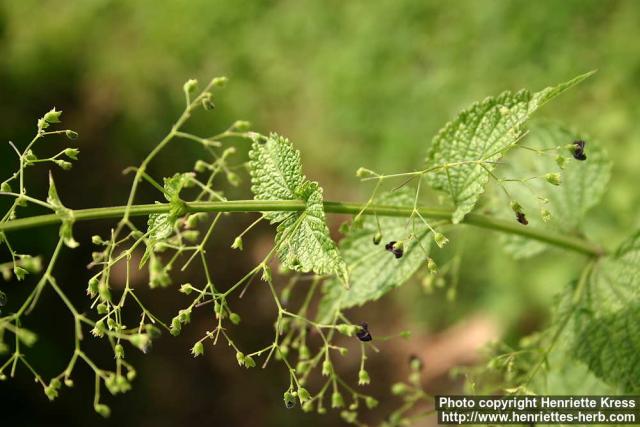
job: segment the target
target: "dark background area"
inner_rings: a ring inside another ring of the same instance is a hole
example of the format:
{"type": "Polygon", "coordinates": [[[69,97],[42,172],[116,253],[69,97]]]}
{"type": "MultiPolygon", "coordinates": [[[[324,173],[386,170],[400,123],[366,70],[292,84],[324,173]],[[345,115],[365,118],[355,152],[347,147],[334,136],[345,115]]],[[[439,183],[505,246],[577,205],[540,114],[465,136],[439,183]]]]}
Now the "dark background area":
{"type": "MultiPolygon", "coordinates": [[[[212,76],[227,75],[231,83],[217,95],[214,114],[196,114],[188,127],[196,133],[214,133],[237,119],[249,120],[258,132],[276,131],[289,137],[301,151],[306,175],[322,184],[327,200],[365,201],[371,186],[360,184],[353,174],[360,165],[389,174],[419,168],[433,134],[462,108],[475,101],[508,89],[540,89],[595,68],[599,73],[546,108],[541,115],[560,119],[588,133],[608,150],[614,164],[610,188],[603,201],[588,217],[589,236],[611,248],[639,224],[638,160],[640,156],[640,43],[640,3],[633,1],[364,1],[280,1],[231,2],[198,0],[165,2],[0,0],[0,177],[14,172],[17,161],[5,140],[24,146],[34,135],[36,119],[54,106],[63,111],[64,126],[79,131],[80,160],[69,172],[53,172],[64,203],[73,209],[126,203],[131,176],[120,173],[128,166],[138,164],[168,130],[183,108],[182,83],[194,77],[206,83],[212,76]]],[[[425,295],[417,280],[352,315],[366,319],[380,335],[412,329],[412,340],[382,342],[380,353],[370,355],[371,392],[382,404],[370,417],[374,422],[399,404],[388,392],[389,384],[406,378],[408,354],[417,353],[425,357],[425,387],[432,392],[459,390],[459,382],[448,379],[449,367],[475,361],[478,347],[500,336],[512,341],[544,326],[552,296],[580,270],[580,258],[558,251],[525,261],[512,261],[489,232],[467,229],[451,236],[452,249],[463,249],[464,262],[456,301],[448,302],[443,291],[425,295]]],[[[179,338],[163,336],[148,355],[127,352],[139,374],[130,393],[105,399],[112,408],[112,417],[105,421],[92,412],[93,376],[81,366],[74,385],[51,404],[26,372],[0,384],[0,425],[116,425],[125,426],[204,425],[337,425],[337,413],[321,416],[284,409],[281,392],[288,386],[287,374],[276,364],[264,370],[237,368],[234,353],[223,344],[195,360],[188,354],[192,344],[208,327],[209,318],[197,315],[179,338]]],[[[48,290],[30,321],[41,338],[29,355],[42,372],[58,372],[73,351],[72,320],[48,290]]],[[[274,233],[269,226],[260,227],[245,241],[245,252],[230,251],[231,240],[255,217],[241,214],[229,217],[208,251],[218,281],[231,283],[262,258],[274,233]]],[[[78,306],[88,309],[85,294],[91,235],[113,226],[109,220],[76,225],[80,248],[63,254],[56,276],[78,306]]],[[[254,292],[241,305],[242,327],[235,331],[243,342],[257,347],[271,337],[273,307],[267,293],[254,292]]],[[[193,145],[172,146],[152,164],[150,174],[160,177],[191,168],[199,153],[193,145]]],[[[57,236],[53,227],[26,231],[14,237],[19,250],[49,254],[57,236]]],[[[143,292],[144,298],[168,320],[187,299],[171,288],[143,292]]],[[[17,300],[34,282],[6,284],[6,291],[17,300]]],[[[356,381],[358,359],[355,354],[339,364],[356,381]]],[[[46,192],[46,170],[30,175],[32,186],[46,192]]],[[[107,364],[112,356],[95,343],[87,350],[107,364]]],[[[68,142],[59,137],[40,149],[56,152],[68,142]]],[[[232,197],[249,198],[247,182],[238,189],[226,189],[232,197]]],[[[158,196],[146,187],[141,200],[151,201],[158,196]]],[[[334,231],[343,218],[329,218],[334,231]]]]}

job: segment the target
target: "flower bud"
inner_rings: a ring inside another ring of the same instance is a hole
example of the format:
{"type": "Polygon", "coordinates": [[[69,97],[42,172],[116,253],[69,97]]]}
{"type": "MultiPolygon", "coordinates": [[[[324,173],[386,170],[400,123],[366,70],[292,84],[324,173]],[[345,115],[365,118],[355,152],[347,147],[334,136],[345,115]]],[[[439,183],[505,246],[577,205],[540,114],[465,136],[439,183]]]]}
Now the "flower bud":
{"type": "Polygon", "coordinates": [[[331,404],[332,408],[340,408],[344,406],[344,401],[343,397],[340,392],[336,391],[335,390],[332,394],[331,399],[331,404]]]}
{"type": "Polygon", "coordinates": [[[195,79],[189,79],[183,86],[183,88],[184,92],[188,94],[192,93],[197,89],[198,81],[195,79]]]}
{"type": "Polygon", "coordinates": [[[230,313],[229,315],[229,319],[234,325],[238,325],[241,321],[241,317],[236,313],[230,313]]]}
{"type": "Polygon", "coordinates": [[[188,283],[186,284],[182,284],[180,287],[179,291],[184,294],[187,295],[191,294],[193,290],[192,285],[188,283]]]}
{"type": "Polygon", "coordinates": [[[67,149],[63,150],[64,155],[74,160],[78,160],[79,150],[80,149],[74,148],[65,148],[67,149]]]}
{"type": "Polygon", "coordinates": [[[106,405],[105,404],[95,403],[94,408],[95,412],[102,416],[102,417],[107,418],[109,417],[111,412],[110,408],[106,405]]]}
{"type": "Polygon", "coordinates": [[[427,267],[429,271],[431,274],[435,274],[438,272],[438,268],[437,265],[434,260],[430,257],[429,256],[427,263],[427,267]]]}
{"type": "Polygon", "coordinates": [[[197,357],[203,354],[204,352],[204,347],[202,342],[201,341],[197,341],[193,346],[191,350],[192,355],[195,357],[197,357]]]}
{"type": "Polygon", "coordinates": [[[358,375],[358,384],[361,385],[366,385],[370,383],[370,379],[369,375],[367,371],[363,369],[360,369],[358,375]]]}
{"type": "Polygon", "coordinates": [[[558,173],[548,173],[544,175],[545,180],[549,183],[556,186],[560,185],[561,181],[561,175],[558,173]]]}
{"type": "Polygon", "coordinates": [[[116,359],[124,359],[124,346],[123,348],[122,344],[116,344],[114,348],[114,355],[116,359]]]}
{"type": "Polygon", "coordinates": [[[244,354],[241,352],[237,351],[236,354],[236,359],[239,365],[239,366],[243,366],[244,362],[244,354]]]}
{"type": "Polygon", "coordinates": [[[356,176],[360,178],[365,178],[370,177],[377,176],[377,174],[369,169],[361,167],[356,171],[356,176]]]}
{"type": "Polygon", "coordinates": [[[380,244],[382,238],[382,234],[380,232],[376,232],[374,236],[373,237],[373,241],[374,245],[379,245],[379,242],[380,244]]]}
{"type": "Polygon", "coordinates": [[[365,403],[367,407],[367,408],[371,409],[375,408],[378,404],[379,403],[375,398],[368,396],[365,399],[365,403]]]}
{"type": "Polygon", "coordinates": [[[297,391],[298,397],[301,403],[304,403],[311,400],[311,396],[307,389],[303,387],[298,387],[297,391]]]}
{"type": "Polygon", "coordinates": [[[54,108],[52,109],[43,116],[44,121],[49,124],[56,123],[60,123],[60,117],[62,113],[62,111],[57,111],[54,106],[54,108]]]}
{"type": "Polygon", "coordinates": [[[392,394],[397,395],[401,395],[406,393],[409,391],[409,387],[407,384],[399,382],[392,385],[391,390],[392,394]]]}
{"type": "Polygon", "coordinates": [[[323,361],[322,368],[322,375],[324,376],[328,376],[332,374],[333,368],[331,363],[330,360],[326,359],[323,361]]]}
{"type": "Polygon", "coordinates": [[[434,240],[435,242],[439,248],[443,248],[448,242],[449,241],[442,233],[438,232],[437,231],[434,235],[434,240]]]}
{"type": "Polygon", "coordinates": [[[239,236],[235,238],[232,245],[231,246],[232,249],[236,249],[243,250],[243,242],[241,237],[239,236]]]}
{"type": "Polygon", "coordinates": [[[66,137],[71,140],[74,140],[78,138],[79,136],[80,135],[76,132],[72,130],[66,130],[65,133],[66,137]]]}

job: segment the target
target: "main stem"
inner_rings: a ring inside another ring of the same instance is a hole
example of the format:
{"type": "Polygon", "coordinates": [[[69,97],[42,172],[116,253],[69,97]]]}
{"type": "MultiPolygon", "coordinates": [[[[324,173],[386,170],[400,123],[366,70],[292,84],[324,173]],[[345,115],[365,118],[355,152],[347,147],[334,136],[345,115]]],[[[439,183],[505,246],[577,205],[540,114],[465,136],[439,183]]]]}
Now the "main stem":
{"type": "MultiPolygon", "coordinates": [[[[521,236],[536,240],[593,257],[604,255],[603,249],[591,242],[577,237],[563,235],[553,232],[527,227],[512,221],[498,219],[479,214],[467,214],[462,223],[521,236]]],[[[187,204],[187,212],[256,212],[279,211],[301,211],[305,209],[305,203],[301,201],[277,201],[240,200],[236,201],[212,202],[193,202],[187,204]]],[[[72,215],[76,221],[103,219],[120,217],[127,212],[129,216],[144,216],[156,213],[167,213],[170,209],[170,204],[166,203],[122,206],[73,210],[72,215]]],[[[366,206],[362,204],[324,201],[324,209],[326,213],[356,214],[403,217],[410,217],[414,211],[414,207],[402,207],[378,205],[372,205],[366,206]]],[[[8,221],[0,224],[0,232],[4,232],[30,228],[59,223],[63,219],[55,214],[47,214],[8,221]]],[[[452,210],[427,208],[417,208],[418,213],[426,218],[449,220],[452,214],[452,210]]]]}

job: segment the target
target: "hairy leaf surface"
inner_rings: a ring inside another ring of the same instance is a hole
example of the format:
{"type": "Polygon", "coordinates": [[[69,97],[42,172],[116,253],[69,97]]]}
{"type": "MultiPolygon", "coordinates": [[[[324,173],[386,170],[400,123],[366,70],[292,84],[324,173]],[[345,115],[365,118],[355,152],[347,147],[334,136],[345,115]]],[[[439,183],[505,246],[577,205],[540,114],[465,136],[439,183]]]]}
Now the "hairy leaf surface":
{"type": "Polygon", "coordinates": [[[458,224],[474,207],[479,197],[483,192],[496,162],[516,143],[523,133],[522,126],[535,111],[547,102],[585,79],[593,73],[587,73],[562,84],[534,93],[524,90],[515,93],[507,91],[496,97],[490,97],[472,106],[458,115],[456,119],[450,122],[435,136],[426,159],[426,167],[434,169],[427,174],[427,180],[434,189],[448,192],[456,208],[451,220],[458,224]]]}
{"type": "Polygon", "coordinates": [[[255,141],[250,152],[251,166],[252,190],[257,200],[302,200],[307,204],[303,212],[268,212],[264,215],[273,223],[278,223],[276,238],[276,252],[283,265],[293,270],[303,272],[313,272],[317,274],[337,274],[343,283],[347,283],[346,265],[329,233],[323,206],[322,190],[316,182],[309,181],[302,173],[300,154],[287,139],[272,133],[266,140],[255,141]]]}
{"type": "Polygon", "coordinates": [[[607,383],[618,386],[627,393],[635,393],[640,391],[640,233],[637,233],[622,245],[616,253],[600,261],[591,274],[587,287],[581,292],[579,300],[573,304],[571,320],[568,325],[568,332],[571,339],[571,347],[570,354],[587,365],[591,372],[607,383]]]}
{"type": "MultiPolygon", "coordinates": [[[[378,230],[375,216],[366,216],[362,227],[353,227],[340,242],[339,248],[347,264],[350,277],[350,289],[344,289],[336,280],[330,280],[325,284],[323,297],[320,303],[318,319],[329,320],[336,310],[362,305],[370,301],[377,300],[391,290],[405,283],[420,267],[425,265],[433,236],[422,224],[416,223],[416,240],[405,241],[404,255],[398,259],[384,248],[384,242],[404,240],[412,229],[406,218],[388,217],[378,217],[384,238],[378,246],[373,243],[373,238],[378,230]]],[[[406,191],[389,193],[376,200],[380,205],[410,206],[413,202],[413,197],[406,191]]]]}

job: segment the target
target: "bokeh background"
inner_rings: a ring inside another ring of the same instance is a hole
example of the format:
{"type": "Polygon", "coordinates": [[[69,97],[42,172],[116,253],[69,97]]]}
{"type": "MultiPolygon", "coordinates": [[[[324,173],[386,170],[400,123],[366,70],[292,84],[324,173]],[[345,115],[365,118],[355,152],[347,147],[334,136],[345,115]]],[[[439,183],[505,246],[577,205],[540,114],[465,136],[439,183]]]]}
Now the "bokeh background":
{"type": "MultiPolygon", "coordinates": [[[[80,132],[81,161],[69,172],[55,174],[64,203],[75,208],[125,203],[131,177],[120,173],[127,166],[136,164],[167,131],[183,107],[182,83],[192,76],[206,82],[214,75],[228,75],[231,84],[216,98],[216,113],[195,116],[191,130],[222,129],[236,119],[250,120],[258,132],[276,131],[290,137],[301,151],[307,175],[324,185],[326,199],[365,200],[371,188],[356,181],[353,173],[360,165],[388,173],[418,168],[434,133],[462,107],[505,89],[539,89],[596,68],[597,75],[545,108],[541,115],[564,121],[589,134],[607,148],[614,163],[609,192],[588,218],[588,234],[611,248],[638,226],[640,137],[640,3],[635,1],[504,1],[223,1],[199,0],[162,2],[101,0],[69,1],[4,0],[0,2],[0,139],[25,144],[35,131],[35,119],[54,106],[64,111],[64,125],[80,132]]],[[[399,403],[388,393],[389,384],[406,378],[408,354],[417,353],[425,359],[425,387],[432,392],[459,390],[460,383],[449,378],[450,367],[475,361],[478,346],[497,336],[511,341],[545,326],[553,294],[577,274],[582,260],[561,251],[524,261],[512,261],[489,232],[468,229],[453,243],[463,254],[456,301],[448,302],[444,292],[425,294],[416,280],[358,313],[382,334],[412,329],[411,341],[390,340],[370,359],[371,391],[382,403],[370,418],[374,422],[399,403]]],[[[163,337],[147,357],[129,352],[139,372],[132,392],[107,400],[114,412],[106,421],[93,414],[91,403],[93,382],[89,372],[80,371],[75,385],[52,404],[26,374],[0,385],[0,425],[95,425],[144,426],[187,425],[336,425],[337,414],[322,416],[285,410],[280,399],[289,379],[277,365],[265,370],[235,369],[233,353],[223,346],[194,361],[187,351],[207,327],[207,318],[196,319],[180,338],[163,337]]],[[[34,323],[42,335],[34,358],[43,370],[58,371],[72,350],[71,321],[55,304],[41,306],[34,323]]],[[[272,233],[268,226],[257,230],[242,253],[227,250],[233,235],[250,220],[240,215],[212,245],[211,251],[225,266],[218,277],[234,277],[256,261],[272,233]]],[[[64,257],[58,275],[66,290],[82,302],[87,275],[83,266],[90,258],[89,244],[64,257]]],[[[250,296],[244,307],[244,339],[257,343],[270,335],[272,307],[250,296]]],[[[169,151],[152,166],[157,177],[190,168],[199,153],[190,144],[169,151]]],[[[56,237],[52,228],[21,233],[19,247],[48,253],[56,237]]],[[[146,294],[159,310],[172,316],[181,302],[174,288],[146,294]]],[[[0,144],[0,168],[3,178],[17,166],[7,143],[0,144]]],[[[79,224],[75,234],[85,241],[110,223],[79,224]]],[[[232,194],[247,198],[246,186],[232,194]]]]}

